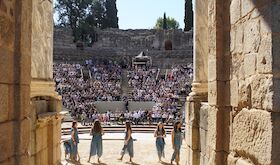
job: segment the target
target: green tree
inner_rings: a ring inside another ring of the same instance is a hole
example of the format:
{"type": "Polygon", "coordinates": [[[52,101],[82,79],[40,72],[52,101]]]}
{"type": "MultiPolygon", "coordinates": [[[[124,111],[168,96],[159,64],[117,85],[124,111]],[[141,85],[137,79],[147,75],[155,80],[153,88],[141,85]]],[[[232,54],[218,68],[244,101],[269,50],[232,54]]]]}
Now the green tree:
{"type": "Polygon", "coordinates": [[[184,20],[185,26],[184,31],[188,31],[192,29],[193,25],[193,9],[192,0],[185,0],[185,16],[184,20]]]}
{"type": "Polygon", "coordinates": [[[105,23],[104,21],[105,25],[104,24],[105,28],[119,28],[118,23],[118,19],[117,14],[118,12],[116,4],[116,0],[106,0],[105,3],[105,9],[106,7],[105,16],[105,23]]]}
{"type": "Polygon", "coordinates": [[[100,29],[104,28],[105,10],[105,1],[103,0],[94,0],[92,8],[92,16],[94,20],[94,24],[96,28],[102,28],[100,29]]]}
{"type": "Polygon", "coordinates": [[[154,28],[159,29],[178,29],[179,27],[179,22],[175,20],[176,19],[170,17],[166,17],[164,13],[164,17],[161,17],[157,19],[156,24],[154,28]],[[167,21],[164,21],[165,20],[167,21]]]}
{"type": "Polygon", "coordinates": [[[163,20],[163,27],[162,27],[165,31],[167,28],[167,24],[166,13],[164,13],[163,20]]]}
{"type": "Polygon", "coordinates": [[[91,16],[92,14],[90,9],[92,8],[93,0],[57,0],[56,4],[55,5],[55,10],[58,12],[59,18],[58,22],[59,26],[67,27],[71,28],[73,32],[74,42],[78,41],[79,40],[91,42],[87,40],[92,36],[92,31],[94,31],[94,20],[90,20],[94,17],[91,16]]]}
{"type": "Polygon", "coordinates": [[[58,26],[66,27],[70,27],[72,29],[74,40],[74,42],[80,41],[87,42],[91,44],[96,41],[95,34],[95,28],[101,28],[99,29],[110,28],[118,28],[118,20],[117,13],[118,11],[116,5],[116,0],[57,0],[55,5],[55,9],[58,14],[59,18],[58,22],[58,26]]]}

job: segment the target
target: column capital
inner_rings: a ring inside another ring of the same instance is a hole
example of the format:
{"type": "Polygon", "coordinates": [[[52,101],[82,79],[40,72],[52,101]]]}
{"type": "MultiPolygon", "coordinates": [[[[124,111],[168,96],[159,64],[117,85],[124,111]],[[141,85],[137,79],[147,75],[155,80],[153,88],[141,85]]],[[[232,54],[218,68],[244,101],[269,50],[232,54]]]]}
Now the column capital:
{"type": "Polygon", "coordinates": [[[190,93],[188,98],[187,99],[188,101],[197,100],[203,101],[207,101],[208,97],[208,83],[206,82],[193,82],[192,85],[192,92],[190,93]]]}

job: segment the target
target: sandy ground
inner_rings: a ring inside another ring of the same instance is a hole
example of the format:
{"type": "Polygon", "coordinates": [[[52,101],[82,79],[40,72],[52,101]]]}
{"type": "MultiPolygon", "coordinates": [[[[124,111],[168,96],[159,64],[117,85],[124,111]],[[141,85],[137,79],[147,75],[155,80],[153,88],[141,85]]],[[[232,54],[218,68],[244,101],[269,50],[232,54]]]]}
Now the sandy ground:
{"type": "MultiPolygon", "coordinates": [[[[129,156],[125,154],[123,161],[116,160],[120,157],[120,152],[123,145],[123,141],[124,135],[123,133],[108,133],[103,136],[103,154],[101,158],[101,165],[121,165],[125,164],[146,165],[157,165],[166,164],[164,165],[170,164],[170,161],[173,150],[171,144],[171,137],[169,134],[166,138],[165,154],[165,158],[163,159],[164,163],[159,163],[158,160],[155,144],[155,139],[152,134],[139,133],[135,133],[132,135],[135,140],[134,143],[134,154],[133,163],[128,163],[129,156]]],[[[92,157],[91,163],[87,163],[88,158],[90,149],[91,137],[87,134],[83,134],[85,135],[80,135],[79,152],[81,158],[80,163],[75,163],[64,159],[64,152],[63,145],[61,146],[62,154],[62,165],[68,165],[79,164],[86,165],[97,164],[97,159],[92,157]]],[[[181,153],[181,159],[180,164],[185,164],[186,160],[186,154],[184,144],[186,142],[183,142],[181,153]]],[[[69,139],[71,136],[63,136],[62,139],[69,139]]]]}

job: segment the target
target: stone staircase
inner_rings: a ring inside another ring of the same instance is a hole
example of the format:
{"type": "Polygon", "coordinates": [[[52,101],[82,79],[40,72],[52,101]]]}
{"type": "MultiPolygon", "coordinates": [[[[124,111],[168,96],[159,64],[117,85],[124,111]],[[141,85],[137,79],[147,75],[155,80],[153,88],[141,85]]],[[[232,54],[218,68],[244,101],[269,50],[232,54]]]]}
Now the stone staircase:
{"type": "Polygon", "coordinates": [[[129,88],[127,74],[128,76],[128,72],[125,68],[125,71],[124,69],[121,76],[122,78],[121,86],[122,96],[127,96],[128,92],[129,92],[129,88]]]}

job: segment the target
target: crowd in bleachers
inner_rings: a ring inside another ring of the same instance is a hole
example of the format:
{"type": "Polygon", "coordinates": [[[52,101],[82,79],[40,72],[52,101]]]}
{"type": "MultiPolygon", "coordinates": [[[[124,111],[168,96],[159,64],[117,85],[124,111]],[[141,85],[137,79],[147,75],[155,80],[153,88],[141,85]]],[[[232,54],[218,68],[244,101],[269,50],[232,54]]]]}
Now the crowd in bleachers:
{"type": "Polygon", "coordinates": [[[95,65],[88,63],[87,65],[83,66],[79,64],[54,64],[54,79],[57,85],[56,88],[60,95],[62,95],[63,105],[68,109],[80,114],[85,111],[87,112],[94,109],[93,101],[115,101],[121,99],[121,70],[120,66],[112,63],[99,65],[95,65]],[[85,71],[85,68],[88,68],[90,78],[85,78],[83,75],[83,71],[85,71]]]}
{"type": "Polygon", "coordinates": [[[160,122],[160,121],[166,124],[172,123],[175,121],[182,120],[184,117],[184,113],[180,112],[171,112],[154,110],[145,110],[139,109],[141,110],[131,112],[127,111],[125,112],[117,111],[113,113],[110,111],[105,112],[107,113],[99,113],[95,110],[90,113],[83,112],[81,115],[75,116],[80,120],[81,120],[82,125],[92,125],[95,120],[98,120],[103,123],[109,125],[113,123],[116,124],[123,124],[128,120],[132,122],[132,124],[138,125],[139,124],[154,124],[160,122]]]}
{"type": "Polygon", "coordinates": [[[74,64],[58,63],[54,64],[54,79],[56,83],[56,88],[60,95],[62,95],[63,106],[72,111],[71,115],[89,121],[97,118],[106,121],[112,119],[112,116],[120,121],[128,118],[139,122],[150,121],[160,118],[167,121],[170,118],[175,118],[182,115],[177,110],[179,97],[182,95],[186,96],[190,91],[192,76],[193,73],[191,64],[187,65],[177,65],[167,70],[165,76],[159,74],[160,68],[138,67],[128,68],[128,74],[126,75],[128,79],[128,84],[131,89],[131,95],[123,94],[121,90],[122,72],[122,67],[114,62],[111,62],[95,64],[89,59],[85,64],[74,64]],[[143,101],[152,101],[157,103],[151,110],[140,110],[136,112],[129,112],[123,113],[119,112],[102,114],[98,113],[94,105],[94,101],[122,101],[120,100],[143,101]]]}
{"type": "Polygon", "coordinates": [[[191,65],[186,66],[180,65],[176,65],[178,66],[173,66],[171,70],[167,70],[167,73],[164,78],[160,77],[158,73],[160,69],[148,68],[144,66],[142,67],[138,67],[129,71],[127,76],[129,79],[129,86],[133,88],[132,99],[138,101],[153,101],[157,102],[159,99],[170,98],[178,98],[180,94],[185,94],[190,91],[191,82],[192,78],[192,69],[191,65]]]}

